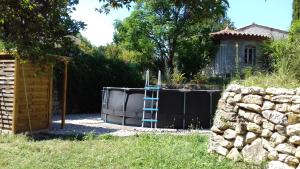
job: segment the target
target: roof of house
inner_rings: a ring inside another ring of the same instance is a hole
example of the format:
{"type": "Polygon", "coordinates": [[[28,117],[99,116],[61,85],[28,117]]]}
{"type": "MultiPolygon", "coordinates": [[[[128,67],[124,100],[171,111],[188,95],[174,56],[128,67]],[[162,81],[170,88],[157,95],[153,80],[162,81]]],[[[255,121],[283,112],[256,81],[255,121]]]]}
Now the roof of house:
{"type": "Polygon", "coordinates": [[[215,39],[225,39],[229,38],[248,39],[263,40],[271,38],[276,38],[285,37],[288,33],[289,32],[278,29],[273,28],[253,23],[253,24],[234,30],[231,29],[227,27],[223,30],[209,34],[215,39]]]}
{"type": "Polygon", "coordinates": [[[268,36],[257,34],[247,33],[241,32],[237,30],[233,30],[228,27],[224,28],[226,29],[216,32],[209,34],[216,38],[221,37],[234,36],[243,38],[241,37],[247,37],[260,38],[265,39],[269,38],[268,36]]]}
{"type": "MultiPolygon", "coordinates": [[[[275,31],[280,32],[286,34],[288,34],[288,32],[284,30],[281,30],[279,29],[266,26],[257,24],[255,23],[250,24],[252,25],[245,26],[241,28],[237,29],[237,31],[243,31],[253,27],[257,27],[270,30],[271,31],[275,31]]],[[[262,32],[257,32],[257,34],[259,34],[262,32]]]]}

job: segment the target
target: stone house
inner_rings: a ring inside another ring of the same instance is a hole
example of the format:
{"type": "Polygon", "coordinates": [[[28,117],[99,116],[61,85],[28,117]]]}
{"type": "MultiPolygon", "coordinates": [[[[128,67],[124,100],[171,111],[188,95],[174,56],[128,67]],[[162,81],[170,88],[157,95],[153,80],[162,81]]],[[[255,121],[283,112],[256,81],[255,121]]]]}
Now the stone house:
{"type": "Polygon", "coordinates": [[[227,27],[223,30],[217,32],[211,33],[211,35],[214,41],[218,46],[218,50],[215,57],[214,61],[208,69],[208,73],[212,76],[227,76],[231,74],[236,70],[246,67],[250,67],[259,66],[259,61],[262,56],[260,49],[261,45],[264,40],[273,39],[278,39],[287,38],[288,32],[286,31],[260,25],[253,23],[253,24],[234,30],[230,29],[227,27]]]}

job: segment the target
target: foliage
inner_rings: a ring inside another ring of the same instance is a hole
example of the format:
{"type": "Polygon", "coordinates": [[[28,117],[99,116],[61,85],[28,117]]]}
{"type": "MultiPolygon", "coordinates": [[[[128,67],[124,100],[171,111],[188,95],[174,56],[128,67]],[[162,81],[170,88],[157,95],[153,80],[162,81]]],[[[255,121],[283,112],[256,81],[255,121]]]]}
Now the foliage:
{"type": "Polygon", "coordinates": [[[252,67],[246,67],[242,69],[242,73],[244,77],[244,78],[248,78],[252,76],[254,73],[254,68],[252,67]]]}
{"type": "Polygon", "coordinates": [[[138,1],[134,11],[133,11],[131,15],[122,22],[118,22],[114,25],[116,30],[114,39],[116,44],[122,46],[128,50],[133,50],[139,52],[147,62],[145,63],[153,63],[154,61],[156,67],[161,70],[168,69],[173,72],[175,65],[188,76],[192,77],[193,73],[196,73],[202,66],[207,64],[210,55],[209,54],[212,50],[209,35],[215,28],[220,28],[220,23],[224,21],[224,17],[228,4],[226,0],[216,1],[204,0],[206,1],[185,1],[163,0],[149,0],[147,1],[138,1]]]}
{"type": "MultiPolygon", "coordinates": [[[[140,87],[143,85],[142,78],[137,69],[133,64],[123,62],[123,61],[117,58],[111,58],[105,57],[105,48],[98,48],[94,46],[88,41],[84,40],[85,38],[78,36],[78,39],[83,39],[84,41],[80,40],[80,43],[71,43],[69,46],[62,48],[60,52],[72,56],[72,60],[69,64],[68,85],[68,113],[82,113],[101,112],[101,91],[103,87],[111,86],[120,87],[140,87]]],[[[61,90],[63,78],[63,65],[59,64],[56,64],[55,71],[57,88],[61,90]]]]}
{"type": "Polygon", "coordinates": [[[177,68],[183,72],[188,79],[192,79],[194,75],[209,64],[214,58],[217,47],[212,40],[209,34],[218,30],[223,29],[224,26],[228,24],[230,27],[234,27],[228,18],[222,18],[221,20],[217,21],[213,19],[207,19],[204,21],[187,26],[185,32],[180,39],[178,43],[178,55],[175,59],[177,68]]]}
{"type": "Polygon", "coordinates": [[[111,43],[112,44],[107,44],[104,48],[105,57],[113,59],[119,59],[125,61],[123,62],[135,63],[142,64],[140,53],[138,52],[125,49],[121,46],[119,46],[115,44],[111,43]]]}
{"type": "Polygon", "coordinates": [[[294,88],[299,87],[300,77],[300,39],[299,41],[300,33],[300,21],[294,21],[290,29],[289,36],[287,39],[276,40],[274,41],[269,41],[264,44],[262,49],[263,53],[267,56],[269,64],[267,63],[269,72],[254,72],[253,76],[246,77],[245,81],[237,82],[246,85],[254,85],[264,87],[279,87],[294,88]]]}
{"type": "Polygon", "coordinates": [[[257,86],[265,88],[270,87],[275,87],[294,88],[299,87],[299,80],[298,80],[293,76],[288,75],[290,74],[280,73],[266,73],[256,72],[254,75],[247,78],[243,80],[233,80],[232,83],[235,83],[240,84],[246,86],[257,86]]]}
{"type": "Polygon", "coordinates": [[[187,79],[183,76],[186,74],[182,73],[176,69],[175,70],[171,75],[171,83],[174,84],[181,84],[185,82],[186,80],[187,79]]]}
{"type": "Polygon", "coordinates": [[[113,59],[106,59],[99,57],[95,57],[84,54],[85,55],[81,55],[73,57],[73,64],[70,65],[69,84],[69,105],[73,107],[74,112],[100,112],[101,104],[101,91],[102,87],[110,86],[119,87],[140,87],[142,83],[141,82],[141,76],[137,74],[134,68],[130,66],[119,60],[113,59]]]}
{"type": "Polygon", "coordinates": [[[286,58],[291,57],[292,53],[291,52],[292,45],[290,43],[288,39],[279,39],[281,40],[269,41],[268,41],[264,44],[263,45],[262,50],[265,56],[271,58],[271,64],[268,65],[271,66],[267,69],[273,70],[277,70],[280,68],[281,64],[281,60],[283,60],[286,58]]]}
{"type": "Polygon", "coordinates": [[[94,55],[99,56],[99,55],[103,55],[105,54],[100,52],[104,52],[99,48],[98,48],[91,44],[91,42],[86,38],[79,33],[80,34],[77,34],[73,41],[74,43],[78,45],[79,49],[83,52],[90,55],[94,55]]]}
{"type": "Polygon", "coordinates": [[[208,82],[208,78],[200,72],[196,73],[198,74],[195,74],[192,80],[193,83],[200,84],[206,84],[208,82]]]}
{"type": "Polygon", "coordinates": [[[104,13],[108,14],[111,10],[111,9],[115,9],[124,7],[124,6],[128,9],[132,8],[131,7],[131,3],[137,1],[135,0],[99,0],[99,2],[103,2],[103,5],[101,7],[97,9],[100,13],[104,13]]]}
{"type": "Polygon", "coordinates": [[[175,168],[190,168],[209,169],[213,168],[224,169],[256,169],[263,168],[263,166],[257,166],[241,162],[233,162],[225,158],[220,158],[216,155],[207,153],[208,136],[194,135],[181,136],[169,135],[141,135],[126,137],[116,137],[107,134],[103,136],[87,137],[90,139],[78,139],[78,137],[70,138],[59,138],[39,141],[21,136],[0,135],[0,165],[2,169],[11,168],[26,168],[30,169],[37,168],[50,169],[55,168],[59,169],[68,168],[122,168],[160,168],[164,169],[175,168]]]}
{"type": "Polygon", "coordinates": [[[47,62],[55,52],[58,47],[63,45],[66,41],[70,41],[67,35],[76,35],[84,26],[83,22],[76,21],[70,18],[70,13],[75,9],[74,7],[78,2],[78,0],[64,0],[42,1],[18,0],[1,0],[0,7],[1,11],[0,16],[0,40],[5,41],[6,48],[10,48],[10,50],[16,50],[22,59],[28,59],[34,62],[47,62]]]}
{"type": "Polygon", "coordinates": [[[293,12],[292,19],[292,23],[295,21],[300,20],[300,1],[298,0],[293,0],[293,12]]]}
{"type": "Polygon", "coordinates": [[[251,66],[245,66],[247,67],[243,67],[241,70],[234,73],[232,78],[233,80],[237,80],[246,79],[254,75],[256,73],[254,72],[258,72],[261,70],[257,69],[257,70],[253,67],[251,66]],[[255,69],[256,71],[254,71],[255,69]]]}
{"type": "Polygon", "coordinates": [[[141,15],[142,15],[142,11],[133,11],[130,16],[131,17],[126,18],[123,22],[117,21],[115,23],[115,29],[116,31],[114,35],[114,43],[121,48],[130,52],[134,52],[135,54],[130,60],[140,65],[141,71],[144,71],[148,69],[153,69],[153,63],[155,62],[155,58],[153,58],[154,49],[155,45],[147,36],[148,27],[146,21],[147,20],[142,20],[141,15]]]}
{"type": "Polygon", "coordinates": [[[295,21],[294,21],[291,26],[289,33],[289,40],[290,42],[295,44],[295,43],[299,45],[300,43],[300,19],[295,21]]]}
{"type": "Polygon", "coordinates": [[[1,40],[0,43],[0,53],[3,52],[5,52],[5,46],[3,42],[1,40]]]}
{"type": "Polygon", "coordinates": [[[292,57],[291,64],[291,69],[297,79],[300,81],[300,20],[296,20],[298,21],[294,21],[291,27],[289,37],[291,43],[293,47],[292,50],[294,56],[292,57]]]}
{"type": "Polygon", "coordinates": [[[281,73],[285,73],[290,75],[298,72],[299,71],[293,69],[296,68],[300,65],[297,65],[297,61],[299,60],[300,42],[299,37],[300,39],[300,21],[295,21],[292,25],[290,29],[289,36],[287,39],[284,39],[272,41],[267,43],[263,48],[264,53],[268,55],[271,55],[272,59],[272,65],[275,72],[281,73]]]}
{"type": "Polygon", "coordinates": [[[225,86],[230,83],[230,79],[231,80],[228,76],[227,78],[221,77],[210,77],[207,79],[207,83],[211,85],[214,85],[225,86]]]}

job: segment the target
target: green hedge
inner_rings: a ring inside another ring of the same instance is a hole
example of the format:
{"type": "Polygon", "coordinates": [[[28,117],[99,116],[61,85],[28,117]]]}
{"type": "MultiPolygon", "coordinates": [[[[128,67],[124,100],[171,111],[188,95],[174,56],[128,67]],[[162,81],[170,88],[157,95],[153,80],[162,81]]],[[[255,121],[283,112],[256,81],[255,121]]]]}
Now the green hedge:
{"type": "MultiPolygon", "coordinates": [[[[141,76],[133,65],[127,64],[119,60],[111,59],[107,59],[103,57],[96,57],[85,54],[79,54],[74,56],[71,63],[69,64],[68,79],[68,113],[92,113],[101,111],[101,91],[103,87],[111,86],[116,87],[142,87],[143,83],[141,76]]],[[[58,65],[56,67],[56,85],[62,86],[62,66],[58,65]]],[[[60,89],[60,94],[62,90],[60,89]]]]}
{"type": "Polygon", "coordinates": [[[141,87],[143,83],[142,82],[141,77],[137,72],[134,67],[128,65],[121,61],[112,59],[106,59],[98,57],[82,57],[74,57],[74,62],[70,65],[69,88],[69,104],[75,112],[100,112],[101,106],[101,91],[103,87],[111,86],[118,87],[141,87]]]}

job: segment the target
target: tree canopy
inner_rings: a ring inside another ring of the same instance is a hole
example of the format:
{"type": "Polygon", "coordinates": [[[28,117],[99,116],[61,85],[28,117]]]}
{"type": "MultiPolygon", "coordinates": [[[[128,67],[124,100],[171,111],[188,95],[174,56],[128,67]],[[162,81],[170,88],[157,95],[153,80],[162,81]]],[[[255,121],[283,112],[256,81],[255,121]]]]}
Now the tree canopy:
{"type": "Polygon", "coordinates": [[[202,1],[185,1],[163,0],[150,0],[146,1],[138,1],[136,6],[131,15],[122,22],[116,22],[115,27],[116,30],[114,39],[115,43],[124,47],[129,50],[136,51],[142,55],[145,63],[152,62],[160,69],[168,68],[172,73],[175,66],[188,75],[194,75],[198,70],[209,62],[213,47],[210,40],[209,35],[212,31],[219,30],[223,24],[230,23],[230,22],[226,17],[226,12],[228,5],[227,0],[217,1],[206,0],[202,1]]]}
{"type": "Polygon", "coordinates": [[[0,0],[0,40],[4,41],[6,49],[16,50],[22,59],[28,59],[35,62],[49,59],[49,54],[55,53],[57,48],[63,45],[67,40],[69,35],[76,35],[84,26],[83,22],[73,20],[70,16],[70,13],[75,9],[74,5],[78,4],[78,0],[54,0],[50,1],[28,0],[0,0]]]}

